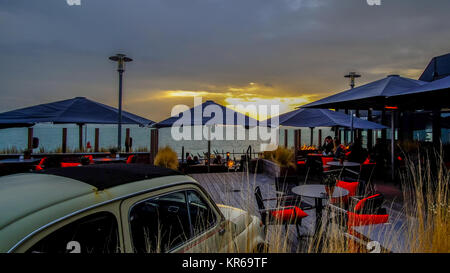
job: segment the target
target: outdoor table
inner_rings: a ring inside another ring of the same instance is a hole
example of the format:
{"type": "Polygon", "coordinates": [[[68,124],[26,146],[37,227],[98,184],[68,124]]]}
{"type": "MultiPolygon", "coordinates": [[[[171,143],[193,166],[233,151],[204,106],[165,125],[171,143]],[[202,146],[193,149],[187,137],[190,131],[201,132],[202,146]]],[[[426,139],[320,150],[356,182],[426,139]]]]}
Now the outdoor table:
{"type": "Polygon", "coordinates": [[[377,224],[371,225],[359,226],[355,226],[351,227],[352,230],[362,236],[368,242],[374,241],[379,243],[381,247],[387,250],[394,253],[406,253],[410,252],[411,246],[407,243],[412,239],[408,237],[409,234],[407,225],[404,221],[396,219],[394,223],[377,224]]]}
{"type": "Polygon", "coordinates": [[[117,163],[124,162],[128,159],[124,157],[115,158],[105,157],[103,158],[94,158],[93,160],[95,164],[100,164],[117,163]]]}
{"type": "Polygon", "coordinates": [[[360,167],[361,165],[360,163],[354,162],[344,161],[342,164],[338,161],[331,161],[327,163],[327,165],[335,167],[360,167]]]}
{"type": "MultiPolygon", "coordinates": [[[[303,185],[292,188],[293,193],[303,197],[308,197],[316,199],[315,200],[316,216],[315,231],[316,235],[322,223],[322,213],[323,207],[322,200],[330,197],[326,192],[325,185],[317,184],[312,184],[308,185],[303,185]]],[[[349,191],[343,188],[336,186],[331,197],[333,198],[338,198],[343,197],[349,194],[349,191]]]]}

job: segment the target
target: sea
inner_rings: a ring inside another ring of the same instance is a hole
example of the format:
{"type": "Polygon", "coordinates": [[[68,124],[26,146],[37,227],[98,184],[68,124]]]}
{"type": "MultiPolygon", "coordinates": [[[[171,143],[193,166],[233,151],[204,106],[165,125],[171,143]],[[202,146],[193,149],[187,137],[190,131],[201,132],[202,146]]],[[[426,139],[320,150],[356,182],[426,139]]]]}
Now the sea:
{"type": "MultiPolygon", "coordinates": [[[[79,141],[79,130],[77,125],[73,124],[60,124],[42,123],[33,126],[33,136],[39,138],[39,147],[33,151],[35,153],[40,151],[49,152],[54,152],[62,146],[62,129],[67,127],[67,146],[69,150],[74,150],[78,149],[79,141]]],[[[163,128],[159,130],[159,147],[170,146],[181,158],[182,148],[184,147],[185,152],[189,152],[194,155],[203,155],[207,150],[207,140],[176,140],[172,137],[171,128],[163,128]]],[[[270,145],[268,141],[254,140],[248,140],[248,130],[246,130],[247,140],[211,140],[211,149],[213,152],[224,153],[228,152],[235,153],[245,153],[248,147],[252,145],[252,151],[257,152],[273,149],[274,145],[270,145]]],[[[117,125],[88,124],[83,126],[83,142],[85,146],[89,142],[94,148],[95,136],[95,129],[99,127],[99,144],[100,148],[108,149],[117,145],[117,125]]],[[[16,149],[20,152],[26,148],[28,139],[27,128],[10,128],[6,129],[0,129],[0,153],[5,153],[7,150],[16,149]]],[[[122,125],[122,147],[125,147],[125,132],[129,127],[134,151],[150,151],[150,134],[151,128],[147,127],[141,127],[137,125],[122,125]]],[[[284,145],[284,137],[285,129],[288,129],[288,147],[293,147],[294,143],[294,132],[295,128],[281,128],[278,133],[278,139],[273,143],[284,145]]],[[[322,130],[322,139],[329,135],[334,136],[330,128],[315,128],[313,134],[313,144],[318,145],[318,131],[322,130]]],[[[308,128],[302,128],[302,144],[310,145],[310,136],[311,130],[308,128]]]]}

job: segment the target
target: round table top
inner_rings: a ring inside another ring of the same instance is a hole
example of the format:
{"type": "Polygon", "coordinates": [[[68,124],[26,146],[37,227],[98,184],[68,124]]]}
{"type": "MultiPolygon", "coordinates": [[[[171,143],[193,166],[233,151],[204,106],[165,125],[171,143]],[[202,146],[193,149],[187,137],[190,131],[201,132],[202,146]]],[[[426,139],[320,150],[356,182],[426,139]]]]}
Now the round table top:
{"type": "MultiPolygon", "coordinates": [[[[306,197],[317,198],[325,199],[329,197],[328,196],[325,189],[325,185],[317,184],[311,184],[309,185],[303,185],[292,188],[292,192],[298,195],[306,197]]],[[[349,191],[343,188],[339,187],[336,186],[333,193],[331,197],[336,198],[342,197],[348,195],[349,191]]]]}
{"type": "Polygon", "coordinates": [[[326,163],[328,164],[327,165],[339,167],[357,167],[361,165],[361,164],[356,162],[352,162],[344,161],[342,165],[339,161],[331,161],[326,163]]]}

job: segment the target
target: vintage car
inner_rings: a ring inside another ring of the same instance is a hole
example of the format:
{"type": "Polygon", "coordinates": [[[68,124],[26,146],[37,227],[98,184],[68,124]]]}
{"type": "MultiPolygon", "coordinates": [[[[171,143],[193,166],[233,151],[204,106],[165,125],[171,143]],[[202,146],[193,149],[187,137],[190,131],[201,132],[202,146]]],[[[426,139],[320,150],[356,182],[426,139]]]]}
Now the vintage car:
{"type": "Polygon", "coordinates": [[[208,194],[194,179],[172,170],[139,164],[108,164],[52,169],[30,173],[17,174],[0,177],[0,252],[53,253],[104,253],[207,252],[251,252],[261,250],[265,245],[264,226],[259,218],[239,209],[215,204],[208,194]]]}

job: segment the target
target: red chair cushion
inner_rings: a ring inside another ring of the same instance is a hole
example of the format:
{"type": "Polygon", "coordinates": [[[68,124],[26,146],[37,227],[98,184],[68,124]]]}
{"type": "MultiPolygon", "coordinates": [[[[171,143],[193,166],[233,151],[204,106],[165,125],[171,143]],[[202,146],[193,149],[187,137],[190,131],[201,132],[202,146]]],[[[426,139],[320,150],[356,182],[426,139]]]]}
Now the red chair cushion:
{"type": "Polygon", "coordinates": [[[62,168],[69,167],[74,167],[81,166],[81,164],[79,163],[74,163],[70,162],[68,163],[62,162],[61,165],[62,168]]]}
{"type": "Polygon", "coordinates": [[[134,155],[130,155],[127,159],[126,164],[131,164],[133,159],[134,155]]]}
{"type": "Polygon", "coordinates": [[[276,219],[281,221],[285,221],[294,220],[296,216],[298,220],[299,219],[309,216],[308,215],[308,214],[304,212],[304,211],[297,207],[293,207],[293,208],[282,209],[271,211],[272,216],[276,219]]]}
{"type": "Polygon", "coordinates": [[[39,164],[35,167],[35,170],[43,170],[43,169],[42,165],[43,167],[45,160],[48,158],[44,157],[40,160],[39,164]]]}
{"type": "Polygon", "coordinates": [[[84,157],[89,159],[90,163],[94,163],[93,159],[93,155],[88,155],[84,156],[84,157]]]}
{"type": "Polygon", "coordinates": [[[390,215],[379,215],[361,214],[357,214],[352,212],[348,212],[348,220],[347,225],[348,227],[357,226],[367,225],[380,224],[388,222],[389,216],[390,215]]]}
{"type": "Polygon", "coordinates": [[[332,198],[331,201],[333,203],[339,203],[341,202],[345,204],[348,204],[349,197],[354,196],[355,196],[359,185],[359,182],[352,182],[338,181],[336,185],[337,186],[345,189],[349,191],[349,194],[343,197],[339,198],[332,198]]]}
{"type": "Polygon", "coordinates": [[[323,157],[321,158],[322,160],[323,165],[327,165],[327,163],[332,161],[335,159],[332,157],[323,157]]]}
{"type": "Polygon", "coordinates": [[[375,197],[380,195],[381,194],[376,194],[371,196],[370,196],[363,199],[358,202],[355,207],[354,210],[356,212],[362,209],[364,205],[367,200],[375,197]]]}
{"type": "Polygon", "coordinates": [[[305,165],[306,163],[306,161],[297,161],[297,165],[305,165]]]}

